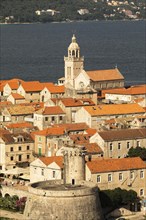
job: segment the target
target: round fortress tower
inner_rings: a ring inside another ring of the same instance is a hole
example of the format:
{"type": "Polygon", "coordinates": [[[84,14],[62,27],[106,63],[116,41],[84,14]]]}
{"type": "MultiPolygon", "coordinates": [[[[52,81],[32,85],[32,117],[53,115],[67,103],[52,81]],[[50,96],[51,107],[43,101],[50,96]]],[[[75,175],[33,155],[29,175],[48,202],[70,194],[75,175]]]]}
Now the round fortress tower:
{"type": "Polygon", "coordinates": [[[95,184],[85,181],[85,152],[83,147],[71,146],[65,146],[64,149],[64,180],[58,180],[37,182],[29,185],[29,196],[27,199],[26,205],[24,213],[24,219],[27,220],[103,220],[103,218],[98,193],[98,189],[95,184]]]}

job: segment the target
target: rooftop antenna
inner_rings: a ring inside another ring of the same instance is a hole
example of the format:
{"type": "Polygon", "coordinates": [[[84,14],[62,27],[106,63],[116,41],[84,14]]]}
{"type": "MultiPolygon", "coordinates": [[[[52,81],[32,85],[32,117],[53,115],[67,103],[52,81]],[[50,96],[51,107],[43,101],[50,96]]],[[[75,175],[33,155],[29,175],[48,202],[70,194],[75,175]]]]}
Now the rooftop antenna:
{"type": "Polygon", "coordinates": [[[115,69],[119,66],[116,64],[115,67],[115,69]]]}

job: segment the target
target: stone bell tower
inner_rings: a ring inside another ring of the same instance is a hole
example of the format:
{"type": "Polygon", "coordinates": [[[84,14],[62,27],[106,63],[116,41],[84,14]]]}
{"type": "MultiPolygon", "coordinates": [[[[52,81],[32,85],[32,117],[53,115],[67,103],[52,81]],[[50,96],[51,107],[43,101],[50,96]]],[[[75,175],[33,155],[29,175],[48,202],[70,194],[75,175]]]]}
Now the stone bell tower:
{"type": "Polygon", "coordinates": [[[74,88],[74,78],[80,73],[84,66],[84,57],[81,57],[80,52],[80,48],[77,42],[76,43],[76,39],[75,35],[73,35],[71,44],[69,45],[68,50],[68,56],[66,57],[64,57],[65,67],[65,86],[68,87],[74,88]]]}
{"type": "Polygon", "coordinates": [[[68,146],[64,147],[64,184],[67,184],[76,185],[80,184],[80,182],[85,180],[85,148],[81,146],[74,145],[72,146],[68,146]]]}

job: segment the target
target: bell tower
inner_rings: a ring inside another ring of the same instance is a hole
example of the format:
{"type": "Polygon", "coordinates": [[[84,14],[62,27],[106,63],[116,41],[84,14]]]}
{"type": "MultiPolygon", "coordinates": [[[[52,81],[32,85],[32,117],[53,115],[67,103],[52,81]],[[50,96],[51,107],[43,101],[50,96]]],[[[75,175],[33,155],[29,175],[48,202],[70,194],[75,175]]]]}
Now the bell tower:
{"type": "Polygon", "coordinates": [[[69,45],[68,50],[68,56],[66,57],[64,57],[65,67],[65,83],[66,87],[69,87],[74,88],[74,78],[80,73],[84,66],[84,57],[81,57],[80,52],[80,48],[77,42],[76,43],[76,39],[75,35],[73,35],[71,44],[69,45]]]}

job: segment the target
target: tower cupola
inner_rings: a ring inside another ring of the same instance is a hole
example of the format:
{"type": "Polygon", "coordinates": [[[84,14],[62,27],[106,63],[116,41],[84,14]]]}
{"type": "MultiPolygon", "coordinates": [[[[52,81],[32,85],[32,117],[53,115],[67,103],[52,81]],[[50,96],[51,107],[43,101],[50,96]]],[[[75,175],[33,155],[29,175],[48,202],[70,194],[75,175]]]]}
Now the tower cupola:
{"type": "Polygon", "coordinates": [[[69,46],[68,49],[68,57],[70,57],[79,58],[80,56],[80,48],[77,42],[76,43],[76,38],[74,34],[73,33],[72,41],[69,46]]]}

